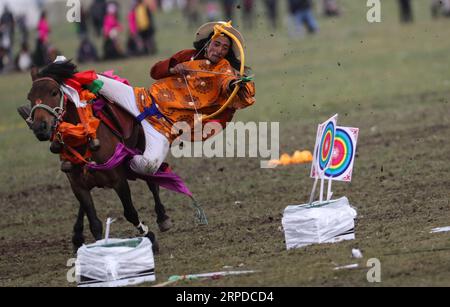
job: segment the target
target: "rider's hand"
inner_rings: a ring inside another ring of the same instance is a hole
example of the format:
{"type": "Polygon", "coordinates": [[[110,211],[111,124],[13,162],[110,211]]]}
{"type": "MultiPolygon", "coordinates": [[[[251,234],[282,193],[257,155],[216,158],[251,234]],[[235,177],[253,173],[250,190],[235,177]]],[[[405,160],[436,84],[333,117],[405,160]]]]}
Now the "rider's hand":
{"type": "Polygon", "coordinates": [[[230,81],[228,87],[230,91],[234,90],[235,87],[238,86],[241,88],[245,86],[245,84],[252,81],[253,80],[253,76],[247,77],[249,76],[243,76],[243,77],[230,81]]]}
{"type": "Polygon", "coordinates": [[[230,92],[233,91],[236,86],[243,87],[244,85],[244,84],[241,79],[236,79],[231,81],[230,80],[228,87],[228,88],[230,92]]]}
{"type": "Polygon", "coordinates": [[[178,64],[174,67],[170,69],[170,71],[172,74],[179,75],[186,75],[188,72],[185,66],[181,63],[179,64],[178,64]]]}

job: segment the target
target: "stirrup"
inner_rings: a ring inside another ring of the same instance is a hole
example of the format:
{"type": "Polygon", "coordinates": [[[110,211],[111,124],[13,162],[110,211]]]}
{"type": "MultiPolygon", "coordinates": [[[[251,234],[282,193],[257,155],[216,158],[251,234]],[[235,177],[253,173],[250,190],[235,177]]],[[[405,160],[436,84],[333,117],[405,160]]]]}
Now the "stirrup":
{"type": "Polygon", "coordinates": [[[61,167],[60,167],[62,172],[66,173],[70,173],[73,169],[73,164],[69,161],[64,161],[61,163],[61,167]]]}

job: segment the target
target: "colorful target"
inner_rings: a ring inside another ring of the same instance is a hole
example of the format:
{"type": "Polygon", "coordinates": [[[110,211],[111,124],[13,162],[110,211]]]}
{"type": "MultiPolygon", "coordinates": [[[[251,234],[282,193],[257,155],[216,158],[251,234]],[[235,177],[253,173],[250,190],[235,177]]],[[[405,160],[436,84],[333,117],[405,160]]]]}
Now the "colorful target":
{"type": "Polygon", "coordinates": [[[332,127],[331,122],[327,121],[326,123],[319,125],[316,138],[316,144],[314,154],[314,160],[311,169],[311,177],[314,178],[320,177],[324,170],[325,170],[324,178],[340,181],[350,182],[352,178],[352,174],[359,130],[358,128],[342,127],[336,127],[336,132],[333,140],[331,131],[332,127]],[[330,153],[329,146],[332,139],[333,148],[329,162],[331,163],[326,168],[327,158],[330,153]]]}
{"type": "Polygon", "coordinates": [[[357,140],[359,129],[355,128],[341,127],[337,127],[332,156],[331,166],[325,171],[325,177],[330,178],[334,180],[347,181],[351,181],[352,172],[357,140]]]}
{"type": "Polygon", "coordinates": [[[333,145],[335,141],[335,135],[336,127],[334,122],[330,120],[326,125],[322,134],[319,147],[318,156],[319,157],[318,162],[320,170],[322,171],[326,170],[329,166],[332,158],[333,150],[333,145]]]}

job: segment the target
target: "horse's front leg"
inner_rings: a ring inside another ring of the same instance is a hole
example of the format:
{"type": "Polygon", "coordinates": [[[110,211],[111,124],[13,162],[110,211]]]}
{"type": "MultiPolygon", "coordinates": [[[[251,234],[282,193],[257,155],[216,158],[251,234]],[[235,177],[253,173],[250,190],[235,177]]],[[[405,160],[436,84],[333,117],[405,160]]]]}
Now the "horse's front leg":
{"type": "Polygon", "coordinates": [[[151,239],[153,252],[158,253],[159,251],[159,246],[154,233],[149,230],[149,228],[140,221],[138,214],[134,206],[133,206],[130,189],[127,180],[121,180],[115,185],[114,189],[119,197],[122,203],[124,210],[124,214],[125,218],[137,228],[140,234],[151,239]]]}
{"type": "Polygon", "coordinates": [[[157,223],[161,232],[164,232],[169,230],[173,225],[171,220],[169,216],[166,215],[166,212],[164,206],[161,201],[159,194],[159,186],[154,183],[150,180],[146,181],[146,182],[149,188],[153,195],[155,203],[155,211],[157,215],[157,223]]]}
{"type": "Polygon", "coordinates": [[[75,253],[82,245],[85,241],[84,234],[83,236],[84,222],[84,218],[85,214],[83,209],[80,205],[79,209],[77,219],[73,228],[73,234],[72,241],[74,248],[75,253]]]}
{"type": "MultiPolygon", "coordinates": [[[[71,184],[72,190],[74,194],[78,200],[80,204],[80,209],[79,213],[82,212],[83,214],[79,214],[77,222],[75,226],[81,225],[81,231],[82,233],[82,219],[86,213],[89,222],[90,230],[95,240],[101,240],[102,238],[103,229],[102,222],[98,219],[90,191],[90,190],[84,188],[77,184],[75,180],[68,176],[71,184]],[[81,220],[81,224],[77,223],[81,220]]],[[[79,227],[75,230],[74,226],[74,232],[80,229],[79,227]]]]}

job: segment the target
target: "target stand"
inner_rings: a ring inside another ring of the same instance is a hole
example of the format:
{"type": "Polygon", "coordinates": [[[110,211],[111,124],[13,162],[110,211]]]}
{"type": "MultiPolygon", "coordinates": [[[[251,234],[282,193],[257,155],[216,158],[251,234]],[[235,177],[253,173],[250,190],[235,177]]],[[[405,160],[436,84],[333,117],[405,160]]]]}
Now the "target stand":
{"type": "Polygon", "coordinates": [[[288,206],[283,213],[282,224],[285,235],[286,249],[297,248],[312,244],[329,243],[335,243],[345,240],[355,240],[354,220],[357,216],[357,212],[350,204],[346,196],[332,201],[332,181],[351,181],[353,165],[359,128],[337,127],[337,114],[318,126],[310,177],[315,179],[308,204],[288,206]],[[314,201],[319,179],[320,184],[319,201],[314,201]],[[329,180],[326,197],[324,198],[325,180],[329,180]]]}

